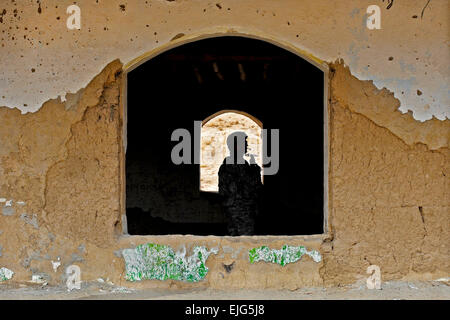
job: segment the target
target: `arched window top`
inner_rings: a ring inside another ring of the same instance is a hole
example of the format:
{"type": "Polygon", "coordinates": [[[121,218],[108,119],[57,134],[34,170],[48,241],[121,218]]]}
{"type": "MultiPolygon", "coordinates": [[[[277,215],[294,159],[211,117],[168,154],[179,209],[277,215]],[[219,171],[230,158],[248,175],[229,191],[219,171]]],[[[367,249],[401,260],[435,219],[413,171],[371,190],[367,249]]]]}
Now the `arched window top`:
{"type": "Polygon", "coordinates": [[[260,120],[248,113],[242,111],[230,109],[226,109],[228,110],[222,110],[215,113],[209,116],[205,119],[202,122],[202,126],[206,125],[209,121],[221,115],[228,113],[233,113],[237,114],[242,115],[250,119],[254,122],[261,128],[263,128],[263,124],[260,120]]]}
{"type": "Polygon", "coordinates": [[[224,37],[232,37],[263,41],[292,53],[303,59],[323,72],[328,73],[329,71],[329,66],[327,62],[307,51],[291,43],[283,41],[278,38],[274,38],[269,35],[254,34],[248,30],[238,30],[236,29],[231,33],[220,28],[211,27],[209,32],[203,31],[199,34],[192,34],[188,36],[184,36],[180,38],[161,45],[150,50],[133,59],[124,65],[123,69],[125,73],[130,72],[144,63],[165,52],[187,44],[203,40],[224,37]]]}

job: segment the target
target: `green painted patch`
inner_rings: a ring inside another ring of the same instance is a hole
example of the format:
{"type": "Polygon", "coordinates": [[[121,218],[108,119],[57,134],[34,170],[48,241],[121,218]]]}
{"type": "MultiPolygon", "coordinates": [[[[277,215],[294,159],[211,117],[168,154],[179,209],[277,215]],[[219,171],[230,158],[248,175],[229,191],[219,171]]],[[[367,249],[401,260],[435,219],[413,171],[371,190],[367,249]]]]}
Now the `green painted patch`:
{"type": "Polygon", "coordinates": [[[171,247],[164,245],[149,243],[146,244],[139,245],[134,249],[126,249],[121,252],[125,260],[125,264],[126,272],[125,279],[129,281],[139,281],[145,279],[170,280],[177,280],[191,282],[196,282],[202,280],[206,275],[208,271],[205,262],[211,253],[217,254],[217,249],[211,249],[209,252],[205,246],[194,247],[192,256],[186,257],[186,251],[175,253],[171,247]]]}
{"type": "Polygon", "coordinates": [[[302,256],[306,254],[312,258],[316,262],[321,262],[321,256],[319,252],[315,250],[309,251],[303,246],[294,247],[294,246],[284,245],[281,250],[271,249],[267,246],[263,246],[249,250],[249,257],[250,263],[254,263],[260,261],[275,263],[284,266],[289,263],[295,262],[301,259],[302,256]]]}
{"type": "Polygon", "coordinates": [[[13,271],[8,269],[4,267],[0,268],[0,282],[3,281],[5,281],[11,279],[14,273],[13,271]]]}

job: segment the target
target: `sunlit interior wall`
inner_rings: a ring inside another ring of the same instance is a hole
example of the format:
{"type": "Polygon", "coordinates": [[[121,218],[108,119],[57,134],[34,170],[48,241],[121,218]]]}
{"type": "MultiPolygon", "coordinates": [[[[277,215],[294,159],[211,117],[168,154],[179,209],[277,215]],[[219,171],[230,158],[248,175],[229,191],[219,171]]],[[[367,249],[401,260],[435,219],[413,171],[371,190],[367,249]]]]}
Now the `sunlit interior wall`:
{"type": "MultiPolygon", "coordinates": [[[[245,114],[232,111],[226,111],[204,121],[201,130],[200,187],[200,191],[214,192],[218,192],[218,171],[225,158],[230,154],[226,142],[227,136],[236,131],[244,131],[248,136],[247,140],[248,144],[248,154],[254,154],[255,161],[262,169],[262,126],[259,125],[256,119],[252,119],[250,115],[245,114]]],[[[250,156],[246,154],[245,158],[250,164],[250,156]]]]}

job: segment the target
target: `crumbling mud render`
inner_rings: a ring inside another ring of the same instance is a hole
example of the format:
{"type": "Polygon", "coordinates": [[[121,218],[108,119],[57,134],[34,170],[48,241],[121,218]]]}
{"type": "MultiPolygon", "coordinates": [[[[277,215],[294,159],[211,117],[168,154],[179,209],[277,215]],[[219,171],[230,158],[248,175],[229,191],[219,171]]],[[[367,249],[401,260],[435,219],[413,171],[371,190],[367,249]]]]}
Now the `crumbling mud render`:
{"type": "Polygon", "coordinates": [[[389,91],[376,89],[371,82],[356,80],[342,62],[331,63],[329,109],[329,233],[321,238],[309,239],[301,237],[259,237],[131,236],[121,235],[121,225],[122,115],[121,104],[122,64],[114,60],[82,90],[67,97],[67,101],[50,100],[37,112],[23,115],[16,109],[0,108],[0,197],[13,200],[7,215],[0,212],[0,265],[13,271],[15,276],[7,282],[26,282],[35,274],[40,274],[51,284],[63,284],[66,278],[65,270],[71,263],[81,266],[83,282],[106,277],[116,284],[132,287],[161,287],[264,288],[293,289],[305,286],[335,285],[351,283],[366,278],[366,268],[372,264],[380,265],[383,281],[394,279],[435,279],[449,274],[450,154],[449,143],[450,121],[431,120],[421,123],[397,110],[399,101],[389,91]],[[176,281],[147,280],[132,283],[125,280],[125,264],[120,250],[129,249],[148,242],[171,246],[175,251],[184,250],[190,256],[194,247],[218,248],[218,253],[205,261],[209,271],[205,279],[196,283],[176,281]],[[304,246],[321,254],[323,260],[316,262],[308,256],[285,266],[262,262],[250,264],[248,253],[252,248],[263,246],[278,249],[285,245],[304,246]],[[54,272],[51,262],[60,258],[61,266],[54,272]],[[224,268],[233,264],[233,269],[224,268]]]}
{"type": "Polygon", "coordinates": [[[359,278],[368,277],[363,273],[370,264],[377,264],[381,269],[383,280],[408,278],[433,279],[439,275],[448,276],[449,271],[450,215],[450,151],[448,146],[450,134],[450,121],[433,120],[422,123],[414,121],[410,115],[404,115],[397,111],[398,102],[388,90],[377,91],[370,81],[360,81],[352,76],[341,61],[331,66],[330,127],[330,165],[329,169],[331,242],[325,242],[322,247],[325,262],[319,273],[326,284],[352,283],[359,278]]]}

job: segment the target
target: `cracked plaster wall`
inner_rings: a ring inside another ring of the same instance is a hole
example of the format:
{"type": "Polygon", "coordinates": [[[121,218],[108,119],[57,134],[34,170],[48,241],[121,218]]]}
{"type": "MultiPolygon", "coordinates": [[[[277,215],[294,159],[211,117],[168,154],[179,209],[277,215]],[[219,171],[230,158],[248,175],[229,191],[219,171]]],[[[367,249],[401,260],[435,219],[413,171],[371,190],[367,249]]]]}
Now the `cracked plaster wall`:
{"type": "Polygon", "coordinates": [[[349,0],[345,1],[315,0],[283,0],[279,1],[263,0],[242,1],[238,0],[218,1],[178,0],[174,1],[156,0],[143,1],[133,0],[82,0],[77,2],[81,10],[81,30],[69,30],[66,26],[67,14],[66,9],[73,1],[49,0],[5,0],[0,3],[1,22],[0,27],[0,105],[19,109],[23,112],[33,112],[39,109],[44,102],[59,95],[63,97],[69,92],[76,92],[83,87],[111,61],[118,58],[125,63],[173,39],[196,33],[213,33],[219,29],[230,29],[257,34],[265,34],[275,39],[293,44],[320,59],[330,62],[342,57],[360,80],[372,80],[379,89],[385,87],[392,91],[402,104],[398,106],[402,112],[413,111],[414,118],[422,121],[435,117],[442,120],[450,115],[448,88],[449,74],[447,63],[449,59],[448,42],[448,0],[433,0],[425,7],[427,0],[395,1],[388,10],[386,1],[349,0]],[[370,30],[366,28],[367,6],[377,4],[381,9],[381,30],[370,30]]]}
{"type": "MultiPolygon", "coordinates": [[[[403,114],[398,110],[402,102],[397,99],[399,93],[377,88],[377,79],[385,74],[380,70],[369,75],[376,81],[362,81],[355,77],[359,72],[351,57],[331,48],[335,55],[349,59],[350,68],[341,61],[330,63],[330,108],[329,220],[331,236],[323,241],[280,237],[269,239],[260,237],[236,239],[215,237],[199,238],[189,236],[157,237],[118,237],[122,228],[120,218],[121,97],[122,63],[114,59],[120,55],[126,62],[157,45],[154,39],[147,45],[134,47],[128,43],[126,51],[120,46],[111,51],[111,36],[100,36],[104,30],[91,30],[91,36],[77,36],[92,44],[93,38],[100,37],[96,47],[68,48],[65,40],[57,39],[51,55],[43,45],[35,54],[42,59],[42,70],[51,70],[46,63],[52,60],[58,76],[44,82],[44,71],[35,72],[31,79],[21,65],[12,63],[2,70],[1,91],[13,100],[33,98],[36,108],[20,108],[24,111],[40,111],[21,114],[20,109],[0,108],[0,197],[13,200],[14,215],[0,214],[0,244],[2,248],[0,263],[15,272],[14,281],[27,281],[34,274],[45,274],[50,284],[62,284],[65,268],[72,263],[81,265],[83,281],[106,277],[125,286],[124,263],[114,252],[146,242],[164,243],[173,247],[201,245],[223,248],[206,262],[210,270],[205,280],[188,286],[271,288],[294,288],[307,285],[350,283],[366,277],[365,270],[370,263],[381,266],[383,279],[427,279],[448,275],[450,191],[449,173],[449,120],[416,121],[411,114],[403,114]],[[302,245],[321,252],[323,259],[319,264],[307,259],[282,267],[265,263],[248,264],[248,249],[264,245],[279,249],[283,244],[302,245]],[[74,70],[70,59],[63,58],[71,52],[78,52],[78,62],[89,61],[85,69],[74,70]],[[77,92],[66,96],[66,101],[48,98],[58,94],[60,90],[77,92]],[[51,261],[55,261],[61,257],[61,267],[54,273],[51,261]],[[236,262],[231,274],[222,265],[229,265],[236,262]],[[19,74],[20,81],[15,83],[12,68],[19,74]],[[22,218],[24,213],[35,221],[31,224],[22,218]],[[30,85],[44,92],[30,91],[30,85]],[[100,59],[91,59],[93,51],[100,59]],[[28,91],[22,95],[13,90],[28,91]],[[112,60],[100,73],[103,65],[112,60]]],[[[271,7],[266,2],[253,8],[242,5],[242,13],[220,19],[234,25],[254,23],[262,30],[274,26],[271,34],[296,46],[315,47],[312,53],[327,51],[318,44],[326,36],[317,37],[308,27],[308,18],[303,25],[288,9],[294,2],[286,1],[286,7],[271,7]],[[267,15],[277,12],[267,27],[254,18],[244,23],[240,20],[256,12],[267,15]],[[299,38],[290,32],[292,24],[309,32],[300,33],[299,38]],[[282,27],[280,22],[288,19],[291,24],[282,27]]],[[[197,5],[204,2],[195,2],[179,21],[181,27],[192,22],[191,32],[213,22],[195,20],[197,5]]],[[[31,22],[45,28],[52,1],[43,1],[43,14],[37,18],[33,14],[17,23],[22,28],[31,22]]],[[[191,1],[150,1],[155,12],[171,10],[175,12],[191,1]]],[[[315,12],[318,19],[330,10],[322,1],[316,1],[325,11],[314,11],[315,5],[302,3],[298,15],[315,12]]],[[[162,14],[152,25],[165,30],[159,41],[163,44],[171,39],[162,14]]],[[[170,281],[162,283],[154,280],[132,286],[184,287],[183,283],[170,281]]],[[[436,23],[440,16],[439,1],[424,15],[436,23]]],[[[12,56],[19,51],[7,40],[1,41],[9,46],[0,49],[12,56]]],[[[140,18],[132,21],[125,15],[120,18],[131,23],[129,28],[142,29],[140,18]]],[[[424,57],[423,51],[433,48],[422,43],[416,50],[417,57],[424,57]]],[[[346,45],[344,39],[328,40],[330,47],[346,45]]],[[[426,28],[438,43],[440,28],[434,30],[426,28]]],[[[445,55],[432,56],[439,65],[445,63],[445,55]]],[[[415,12],[421,1],[410,1],[417,7],[402,7],[415,12]]],[[[128,3],[128,15],[139,8],[128,3]]],[[[222,9],[210,5],[207,11],[227,9],[223,2],[222,9]]],[[[24,61],[30,61],[27,49],[23,46],[24,61]]],[[[440,102],[437,110],[446,110],[447,104],[440,102]]],[[[403,29],[399,33],[407,38],[410,31],[403,29]]],[[[114,0],[105,6],[113,12],[114,0]]],[[[338,13],[349,8],[334,7],[338,13]]],[[[111,19],[125,13],[111,13],[111,19]]],[[[447,95],[445,90],[437,88],[439,94],[447,95]]],[[[23,6],[24,13],[34,6],[23,6]]],[[[219,17],[219,10],[209,16],[219,17]]],[[[73,32],[60,34],[66,38],[73,32]]],[[[431,88],[434,83],[423,81],[431,88]]],[[[371,55],[375,62],[378,53],[371,55]]],[[[2,29],[7,19],[3,16],[2,29]]],[[[18,106],[15,101],[7,106],[18,106]]],[[[121,31],[114,37],[120,39],[121,31]]]]}
{"type": "Polygon", "coordinates": [[[331,158],[329,173],[330,193],[330,213],[329,220],[333,240],[322,245],[326,261],[320,272],[325,282],[338,283],[351,282],[359,271],[372,264],[380,265],[383,279],[422,278],[432,279],[432,274],[447,274],[450,269],[449,258],[450,226],[450,158],[449,139],[450,121],[418,123],[409,115],[404,115],[394,109],[398,102],[388,90],[377,91],[370,81],[363,82],[352,76],[348,68],[341,63],[332,65],[330,118],[331,134],[330,148],[331,158]]]}

